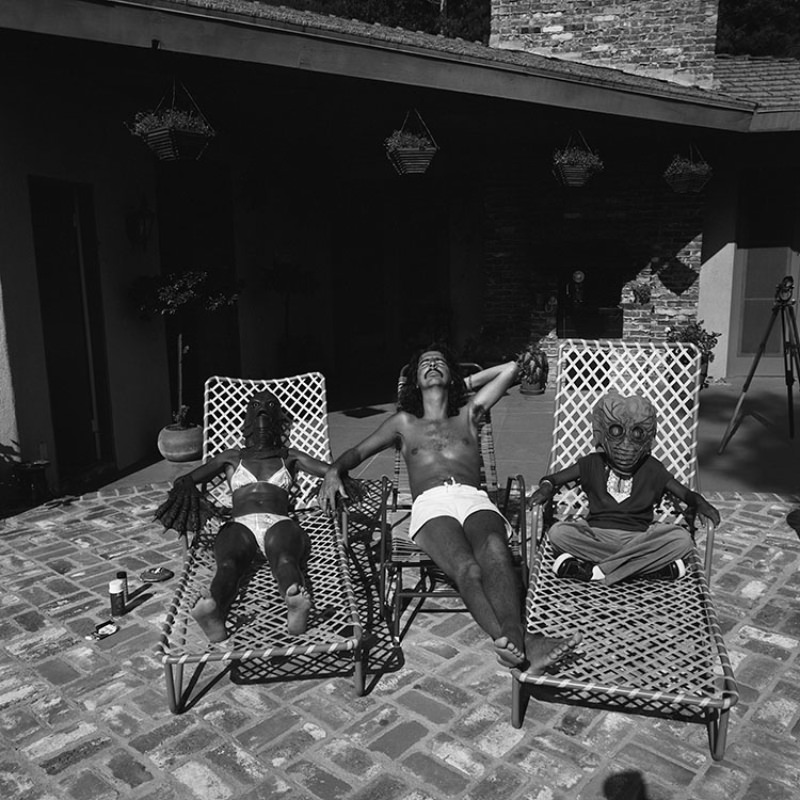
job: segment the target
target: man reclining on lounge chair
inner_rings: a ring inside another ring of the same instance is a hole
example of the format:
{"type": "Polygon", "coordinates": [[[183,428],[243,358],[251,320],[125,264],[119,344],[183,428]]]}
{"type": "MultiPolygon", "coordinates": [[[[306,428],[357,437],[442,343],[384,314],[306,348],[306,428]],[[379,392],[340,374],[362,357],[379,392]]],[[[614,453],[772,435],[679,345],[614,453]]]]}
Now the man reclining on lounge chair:
{"type": "Polygon", "coordinates": [[[654,507],[666,490],[685,503],[692,513],[708,518],[716,526],[720,521],[720,513],[700,495],[676,481],[660,461],[649,455],[656,432],[656,413],[650,402],[638,395],[624,397],[613,390],[597,401],[593,411],[593,441],[598,450],[581,458],[574,464],[556,473],[544,476],[530,498],[531,504],[547,502],[561,485],[578,480],[588,499],[589,509],[587,517],[554,523],[548,531],[550,541],[559,553],[552,568],[557,576],[582,581],[603,581],[607,586],[635,576],[676,580],[687,573],[683,558],[694,547],[690,532],[679,525],[654,523],[654,507]]]}
{"type": "Polygon", "coordinates": [[[399,444],[408,472],[413,501],[410,532],[414,540],[455,584],[471,615],[493,641],[497,659],[504,665],[544,672],[573,650],[582,638],[578,632],[563,639],[525,633],[518,583],[507,543],[509,524],[480,487],[479,422],[487,411],[502,397],[518,375],[516,362],[495,366],[468,377],[465,384],[455,359],[443,345],[433,345],[415,355],[409,366],[408,380],[398,401],[398,410],[367,438],[337,457],[324,478],[319,497],[322,507],[331,511],[338,495],[348,496],[343,481],[349,471],[380,451],[399,444]],[[473,398],[467,398],[467,388],[476,390],[473,398]]]}

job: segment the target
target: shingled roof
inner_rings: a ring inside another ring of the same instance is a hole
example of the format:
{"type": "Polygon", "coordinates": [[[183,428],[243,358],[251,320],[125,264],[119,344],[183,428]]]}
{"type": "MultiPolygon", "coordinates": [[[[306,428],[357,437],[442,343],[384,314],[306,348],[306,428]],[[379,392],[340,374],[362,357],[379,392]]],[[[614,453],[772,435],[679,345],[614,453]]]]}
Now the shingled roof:
{"type": "Polygon", "coordinates": [[[497,67],[575,79],[585,83],[616,87],[655,96],[667,96],[677,99],[691,100],[712,105],[716,102],[727,105],[732,101],[731,95],[622,71],[607,66],[593,65],[518,50],[494,48],[479,42],[469,42],[462,39],[393,27],[264,3],[257,0],[142,0],[158,8],[181,7],[186,9],[203,10],[211,16],[232,15],[245,18],[251,23],[274,24],[299,29],[304,33],[326,35],[401,49],[410,48],[469,61],[489,63],[497,67]]]}
{"type": "Polygon", "coordinates": [[[772,108],[794,106],[800,106],[800,60],[789,58],[738,56],[721,55],[717,57],[715,64],[715,77],[719,84],[719,90],[726,94],[756,102],[759,106],[772,108]]]}

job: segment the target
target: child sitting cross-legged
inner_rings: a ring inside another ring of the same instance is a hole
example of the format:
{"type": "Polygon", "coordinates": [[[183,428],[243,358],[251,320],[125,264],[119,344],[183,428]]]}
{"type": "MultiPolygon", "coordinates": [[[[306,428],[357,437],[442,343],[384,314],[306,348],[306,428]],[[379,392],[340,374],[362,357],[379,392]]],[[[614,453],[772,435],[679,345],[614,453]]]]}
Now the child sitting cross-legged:
{"type": "Polygon", "coordinates": [[[657,427],[656,413],[651,403],[637,394],[626,398],[613,390],[601,398],[593,408],[593,441],[597,449],[563,470],[542,478],[530,498],[531,504],[547,502],[561,485],[578,480],[588,500],[588,516],[552,524],[547,535],[558,553],[552,568],[558,577],[584,581],[602,581],[608,585],[636,576],[677,580],[687,573],[684,558],[694,546],[688,529],[675,524],[654,522],[654,507],[666,491],[686,504],[692,514],[699,514],[718,526],[720,513],[700,495],[677,481],[660,461],[650,454],[657,427]]]}

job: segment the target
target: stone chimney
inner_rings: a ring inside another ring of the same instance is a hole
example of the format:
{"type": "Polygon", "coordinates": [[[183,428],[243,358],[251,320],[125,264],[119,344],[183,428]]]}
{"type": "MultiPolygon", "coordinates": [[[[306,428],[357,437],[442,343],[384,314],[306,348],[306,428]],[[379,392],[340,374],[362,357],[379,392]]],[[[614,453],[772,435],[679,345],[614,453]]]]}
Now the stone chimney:
{"type": "Polygon", "coordinates": [[[491,0],[491,29],[490,46],[503,49],[514,49],[570,60],[606,66],[624,71],[712,89],[719,0],[637,0],[633,2],[604,2],[600,0],[491,0]]]}

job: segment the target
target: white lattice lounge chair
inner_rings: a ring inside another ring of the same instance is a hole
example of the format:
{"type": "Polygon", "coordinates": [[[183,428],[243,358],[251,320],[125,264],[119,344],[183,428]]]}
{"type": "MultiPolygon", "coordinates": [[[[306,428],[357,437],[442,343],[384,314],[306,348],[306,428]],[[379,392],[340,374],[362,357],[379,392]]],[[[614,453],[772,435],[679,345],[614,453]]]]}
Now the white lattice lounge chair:
{"type": "MultiPolygon", "coordinates": [[[[205,665],[212,663],[235,667],[262,680],[342,674],[342,655],[348,656],[357,695],[364,692],[364,669],[362,647],[362,628],[348,570],[346,547],[339,522],[318,510],[314,497],[319,479],[299,472],[293,505],[297,519],[311,537],[312,547],[307,572],[314,602],[306,633],[295,637],[286,631],[286,609],[265,559],[255,564],[228,615],[229,639],[220,644],[210,644],[192,617],[191,610],[202,591],[207,591],[215,569],[212,545],[219,523],[209,523],[187,550],[184,568],[174,597],[169,608],[158,648],[164,666],[169,706],[175,714],[185,710],[192,694],[197,699],[196,682],[205,665]],[[192,679],[184,681],[184,669],[195,670],[192,679]]],[[[289,444],[322,460],[330,461],[325,383],[321,373],[309,373],[288,378],[265,380],[248,380],[220,377],[209,378],[205,386],[204,427],[204,460],[225,449],[242,446],[242,425],[250,395],[267,389],[274,393],[291,420],[289,444]]],[[[217,503],[231,505],[227,483],[222,479],[206,488],[217,503]]]]}
{"type": "MultiPolygon", "coordinates": [[[[689,575],[678,581],[630,580],[611,586],[560,579],[552,573],[553,549],[544,534],[551,522],[582,514],[587,506],[582,492],[575,486],[562,486],[548,507],[533,510],[530,579],[525,605],[527,630],[551,636],[563,636],[579,629],[585,636],[572,660],[541,676],[513,670],[512,725],[521,727],[529,694],[543,700],[591,706],[620,712],[649,714],[706,724],[712,758],[723,758],[729,710],[738,701],[738,692],[709,589],[713,550],[714,528],[706,526],[703,558],[696,549],[688,559],[689,575]]],[[[597,399],[614,387],[627,396],[638,392],[650,400],[658,411],[658,431],[652,452],[682,484],[697,489],[696,437],[700,383],[698,350],[691,344],[627,344],[616,341],[566,340],[560,343],[557,367],[554,432],[547,474],[566,468],[592,449],[591,411],[597,399]]],[[[685,522],[671,499],[665,498],[656,515],[662,520],[685,522]]]]}

